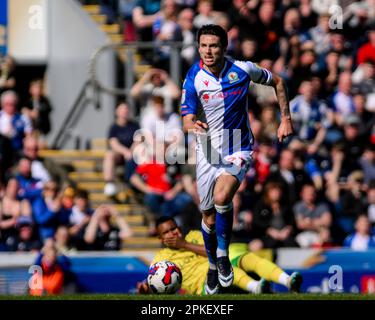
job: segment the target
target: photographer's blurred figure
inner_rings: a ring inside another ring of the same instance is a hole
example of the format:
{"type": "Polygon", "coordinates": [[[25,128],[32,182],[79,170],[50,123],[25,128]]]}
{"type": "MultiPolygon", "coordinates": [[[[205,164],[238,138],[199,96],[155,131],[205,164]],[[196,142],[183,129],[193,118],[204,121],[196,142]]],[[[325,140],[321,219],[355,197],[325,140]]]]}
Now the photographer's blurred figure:
{"type": "Polygon", "coordinates": [[[34,296],[51,295],[55,295],[64,293],[64,285],[69,278],[69,271],[70,263],[68,259],[64,256],[58,256],[58,252],[54,245],[53,241],[48,241],[44,246],[41,253],[36,260],[35,265],[41,266],[41,272],[35,272],[30,281],[35,285],[30,287],[29,293],[34,296]]]}

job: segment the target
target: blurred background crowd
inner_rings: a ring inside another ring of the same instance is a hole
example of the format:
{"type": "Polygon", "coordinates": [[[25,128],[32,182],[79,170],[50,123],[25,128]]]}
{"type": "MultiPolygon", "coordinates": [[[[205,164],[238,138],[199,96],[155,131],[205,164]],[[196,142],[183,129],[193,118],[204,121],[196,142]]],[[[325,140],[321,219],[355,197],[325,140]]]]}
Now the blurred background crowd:
{"type": "MultiPolygon", "coordinates": [[[[161,215],[175,216],[185,230],[200,227],[200,217],[195,179],[194,152],[190,152],[189,164],[156,163],[155,157],[168,157],[168,146],[177,139],[183,139],[187,149],[194,150],[194,140],[181,137],[177,132],[181,127],[179,108],[182,80],[188,69],[198,58],[194,44],[196,30],[206,23],[220,24],[229,33],[228,55],[236,59],[250,60],[280,75],[287,81],[295,135],[285,143],[279,143],[276,136],[279,120],[277,100],[272,88],[252,84],[249,96],[249,113],[250,125],[255,138],[253,165],[234,198],[234,241],[248,243],[250,250],[286,247],[325,248],[346,246],[360,251],[375,246],[375,148],[374,114],[375,110],[375,1],[293,0],[166,0],[162,1],[147,0],[81,1],[85,4],[99,4],[109,23],[120,22],[123,30],[124,41],[154,41],[157,49],[140,51],[143,61],[154,66],[137,80],[129,94],[136,102],[136,110],[131,109],[126,99],[117,103],[114,124],[108,129],[108,148],[103,159],[104,193],[109,197],[116,195],[116,168],[120,166],[124,172],[121,179],[150,211],[150,235],[154,235],[152,220],[161,215]],[[183,73],[180,84],[173,82],[168,65],[170,51],[166,45],[171,41],[182,42],[183,73]],[[149,163],[136,165],[133,154],[140,142],[135,135],[139,128],[149,131],[148,144],[162,146],[152,149],[149,163]]],[[[0,118],[0,251],[25,251],[38,250],[51,238],[62,253],[72,250],[120,250],[122,241],[131,236],[132,230],[112,206],[105,206],[94,212],[90,204],[88,193],[69,184],[56,165],[38,157],[38,149],[49,147],[46,141],[51,126],[49,115],[54,110],[44,92],[42,78],[30,82],[29,93],[21,95],[17,90],[16,64],[10,56],[1,58],[0,83],[1,105],[0,118]]]]}

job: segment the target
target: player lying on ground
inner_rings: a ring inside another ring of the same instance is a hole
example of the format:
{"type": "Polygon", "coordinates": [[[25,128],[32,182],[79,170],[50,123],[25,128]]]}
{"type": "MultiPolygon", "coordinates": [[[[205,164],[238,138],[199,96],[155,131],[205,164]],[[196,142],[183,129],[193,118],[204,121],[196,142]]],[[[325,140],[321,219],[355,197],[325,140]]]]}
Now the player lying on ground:
{"type": "Polygon", "coordinates": [[[183,118],[183,127],[185,132],[194,132],[197,137],[197,162],[196,169],[198,193],[200,200],[200,209],[203,213],[202,226],[202,232],[209,262],[209,267],[205,289],[206,293],[213,294],[219,292],[220,285],[226,287],[232,285],[234,276],[228,253],[233,223],[233,197],[251,164],[252,158],[254,138],[250,129],[247,100],[250,81],[274,87],[280,107],[281,115],[281,121],[277,134],[280,142],[286,137],[290,136],[293,132],[286,86],[284,80],[268,70],[261,68],[249,61],[238,61],[225,57],[228,41],[227,33],[219,25],[206,25],[199,29],[197,38],[200,56],[201,60],[189,69],[183,86],[181,102],[181,114],[183,118]]]}
{"type": "MultiPolygon", "coordinates": [[[[209,265],[201,231],[190,231],[184,238],[180,229],[173,218],[169,217],[162,217],[157,220],[156,225],[157,232],[162,243],[167,247],[159,251],[154,258],[152,264],[164,260],[168,260],[174,262],[181,270],[183,279],[182,286],[182,292],[188,294],[203,294],[206,275],[209,265]]],[[[272,262],[262,258],[232,243],[229,248],[229,254],[234,271],[234,285],[243,290],[252,293],[270,293],[270,281],[286,286],[291,292],[299,292],[302,282],[302,278],[300,274],[295,272],[290,276],[272,262]],[[260,281],[253,280],[247,273],[254,272],[262,278],[260,281]]],[[[138,283],[137,288],[139,293],[150,293],[147,282],[138,283]]]]}

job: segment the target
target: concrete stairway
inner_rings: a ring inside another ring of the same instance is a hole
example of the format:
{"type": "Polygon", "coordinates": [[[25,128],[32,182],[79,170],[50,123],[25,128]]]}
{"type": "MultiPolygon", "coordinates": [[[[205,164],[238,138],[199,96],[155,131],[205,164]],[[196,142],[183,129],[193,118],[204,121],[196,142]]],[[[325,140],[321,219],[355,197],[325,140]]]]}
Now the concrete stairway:
{"type": "Polygon", "coordinates": [[[154,250],[160,247],[160,243],[157,238],[148,236],[148,227],[146,224],[146,219],[147,209],[137,198],[134,191],[121,182],[121,179],[117,179],[116,183],[120,190],[115,197],[108,197],[102,192],[105,184],[102,172],[102,165],[106,143],[105,139],[94,139],[91,146],[99,149],[85,150],[40,150],[39,155],[72,170],[68,173],[68,177],[77,187],[88,191],[91,204],[94,209],[101,204],[112,204],[128,223],[132,229],[133,233],[133,237],[124,241],[123,246],[123,250],[154,250]]]}
{"type": "MultiPolygon", "coordinates": [[[[121,29],[122,29],[120,23],[110,24],[106,24],[107,18],[105,15],[101,14],[100,5],[84,5],[83,8],[91,17],[98,25],[101,30],[106,33],[113,44],[122,44],[124,41],[124,36],[121,29]]],[[[141,64],[142,58],[139,54],[135,53],[133,56],[135,61],[135,68],[134,72],[138,78],[144,74],[147,70],[152,67],[149,65],[141,64]]],[[[122,62],[126,62],[127,56],[127,51],[123,48],[118,48],[117,51],[119,57],[122,62]]]]}

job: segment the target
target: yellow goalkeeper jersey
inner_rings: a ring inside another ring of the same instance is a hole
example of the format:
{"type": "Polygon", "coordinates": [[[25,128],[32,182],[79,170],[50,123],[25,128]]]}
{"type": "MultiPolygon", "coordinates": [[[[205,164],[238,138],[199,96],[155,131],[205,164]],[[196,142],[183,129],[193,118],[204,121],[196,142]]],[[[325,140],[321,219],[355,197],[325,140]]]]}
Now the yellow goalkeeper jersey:
{"type": "MultiPolygon", "coordinates": [[[[152,263],[164,260],[168,260],[174,262],[180,269],[183,277],[182,286],[183,292],[189,294],[201,294],[203,289],[204,284],[209,266],[207,257],[204,257],[190,251],[182,249],[178,249],[164,248],[157,253],[154,258],[152,263]]],[[[190,243],[204,245],[204,243],[201,231],[191,231],[186,235],[185,240],[190,243]]]]}

